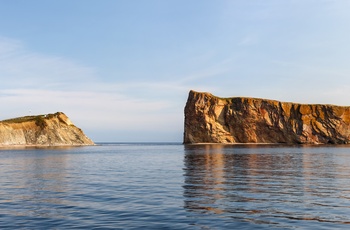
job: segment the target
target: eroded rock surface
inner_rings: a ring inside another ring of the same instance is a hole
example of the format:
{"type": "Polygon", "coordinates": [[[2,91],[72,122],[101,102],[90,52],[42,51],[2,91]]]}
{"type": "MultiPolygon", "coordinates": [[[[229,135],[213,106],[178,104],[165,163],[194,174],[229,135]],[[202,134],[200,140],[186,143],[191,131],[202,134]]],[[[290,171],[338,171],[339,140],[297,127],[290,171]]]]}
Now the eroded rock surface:
{"type": "Polygon", "coordinates": [[[64,146],[87,145],[94,145],[94,142],[85,135],[82,130],[75,126],[65,114],[61,112],[56,112],[58,113],[43,115],[22,117],[6,120],[0,122],[0,146],[24,145],[25,146],[64,146]]]}
{"type": "Polygon", "coordinates": [[[184,143],[256,143],[319,144],[323,143],[342,144],[350,143],[350,107],[330,105],[314,104],[301,104],[282,102],[264,99],[236,97],[232,98],[219,98],[209,93],[205,93],[190,91],[185,111],[184,143]]]}

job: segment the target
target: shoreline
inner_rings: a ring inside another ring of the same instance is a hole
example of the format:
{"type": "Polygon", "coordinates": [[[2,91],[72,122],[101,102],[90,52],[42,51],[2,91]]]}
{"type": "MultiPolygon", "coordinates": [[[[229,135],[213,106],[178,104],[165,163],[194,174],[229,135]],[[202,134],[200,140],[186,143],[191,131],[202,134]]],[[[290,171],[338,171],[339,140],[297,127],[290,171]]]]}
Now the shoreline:
{"type": "Polygon", "coordinates": [[[349,146],[350,144],[350,143],[339,144],[321,143],[207,143],[203,142],[205,143],[183,143],[183,145],[222,145],[245,146],[255,146],[253,145],[260,146],[269,146],[267,145],[276,146],[349,146]]]}
{"type": "Polygon", "coordinates": [[[70,148],[77,147],[94,146],[98,146],[95,144],[72,144],[74,145],[69,144],[51,145],[37,145],[19,144],[14,144],[16,145],[8,144],[0,144],[0,150],[3,149],[9,149],[13,148],[17,149],[26,148],[70,148]]]}
{"type": "Polygon", "coordinates": [[[218,143],[202,142],[200,143],[182,143],[185,145],[208,145],[206,144],[215,145],[286,145],[286,143],[218,143]]]}

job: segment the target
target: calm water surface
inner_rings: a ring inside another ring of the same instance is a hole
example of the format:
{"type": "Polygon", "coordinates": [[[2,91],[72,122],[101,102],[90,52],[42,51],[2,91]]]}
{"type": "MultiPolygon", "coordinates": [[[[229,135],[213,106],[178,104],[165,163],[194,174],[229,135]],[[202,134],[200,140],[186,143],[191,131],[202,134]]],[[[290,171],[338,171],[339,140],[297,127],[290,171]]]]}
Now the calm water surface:
{"type": "Polygon", "coordinates": [[[246,146],[212,145],[150,144],[102,144],[98,146],[75,148],[37,149],[0,149],[0,229],[185,229],[325,229],[348,229],[350,224],[350,146],[246,146]]]}

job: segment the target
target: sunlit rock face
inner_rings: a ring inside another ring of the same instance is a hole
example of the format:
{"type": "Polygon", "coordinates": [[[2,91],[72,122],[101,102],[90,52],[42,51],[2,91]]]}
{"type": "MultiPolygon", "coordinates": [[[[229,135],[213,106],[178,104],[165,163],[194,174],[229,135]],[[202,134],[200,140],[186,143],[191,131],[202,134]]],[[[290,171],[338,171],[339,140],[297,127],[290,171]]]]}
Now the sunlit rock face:
{"type": "Polygon", "coordinates": [[[64,146],[87,145],[94,145],[94,142],[85,135],[82,130],[75,126],[65,114],[58,111],[57,113],[44,115],[20,117],[2,121],[0,123],[0,146],[11,146],[15,145],[34,146],[64,146]]]}
{"type": "Polygon", "coordinates": [[[316,104],[301,104],[282,102],[271,100],[252,98],[237,97],[231,98],[220,98],[208,93],[190,91],[188,99],[185,108],[184,143],[267,143],[308,144],[345,144],[350,142],[350,107],[316,104]]]}

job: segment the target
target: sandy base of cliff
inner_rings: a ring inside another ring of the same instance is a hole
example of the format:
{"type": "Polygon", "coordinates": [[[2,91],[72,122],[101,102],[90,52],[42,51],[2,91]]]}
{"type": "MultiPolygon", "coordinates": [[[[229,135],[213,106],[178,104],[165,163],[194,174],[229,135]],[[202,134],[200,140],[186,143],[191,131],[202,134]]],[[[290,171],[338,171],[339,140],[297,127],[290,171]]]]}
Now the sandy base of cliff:
{"type": "Polygon", "coordinates": [[[90,145],[92,144],[71,145],[67,144],[55,145],[31,145],[25,144],[27,145],[19,144],[15,145],[5,144],[0,144],[0,149],[18,149],[35,148],[56,148],[65,149],[77,147],[94,146],[97,144],[90,145]]]}
{"type": "MultiPolygon", "coordinates": [[[[184,143],[184,145],[227,145],[246,146],[256,146],[254,145],[266,146],[270,145],[275,146],[326,146],[324,145],[334,146],[338,144],[319,143],[184,143]]],[[[350,145],[350,144],[339,144],[340,146],[349,145],[350,145]]]]}
{"type": "Polygon", "coordinates": [[[284,143],[207,143],[203,142],[205,143],[183,143],[186,145],[287,145],[284,143]]]}

